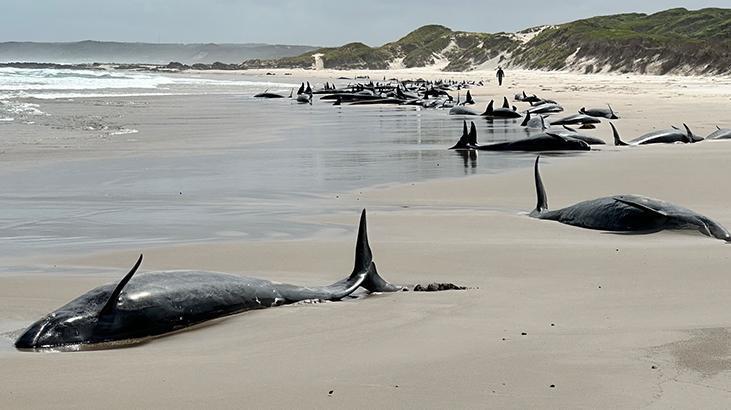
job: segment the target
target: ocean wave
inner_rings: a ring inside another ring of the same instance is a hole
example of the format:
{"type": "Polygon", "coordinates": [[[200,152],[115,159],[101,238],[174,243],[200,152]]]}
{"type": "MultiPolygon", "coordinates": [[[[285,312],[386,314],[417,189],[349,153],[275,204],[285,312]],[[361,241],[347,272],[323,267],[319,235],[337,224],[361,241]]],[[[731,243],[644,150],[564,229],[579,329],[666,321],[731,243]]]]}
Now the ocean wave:
{"type": "MultiPolygon", "coordinates": [[[[22,92],[31,93],[35,91],[50,90],[58,92],[69,91],[116,89],[164,89],[169,86],[181,85],[202,86],[211,85],[241,87],[275,87],[288,88],[297,87],[297,84],[269,82],[260,82],[244,80],[221,80],[205,78],[170,76],[151,73],[123,72],[103,70],[47,69],[37,69],[2,67],[0,71],[0,91],[6,91],[5,95],[14,95],[10,98],[23,98],[22,92]]],[[[28,95],[38,98],[42,98],[35,95],[28,95]]]]}
{"type": "Polygon", "coordinates": [[[134,129],[122,128],[117,130],[109,133],[111,134],[109,135],[119,135],[134,134],[139,132],[139,130],[134,129]]]}
{"type": "Polygon", "coordinates": [[[18,102],[10,100],[0,100],[0,113],[13,114],[21,116],[31,116],[48,115],[48,114],[40,110],[38,104],[21,102],[18,102]]]}

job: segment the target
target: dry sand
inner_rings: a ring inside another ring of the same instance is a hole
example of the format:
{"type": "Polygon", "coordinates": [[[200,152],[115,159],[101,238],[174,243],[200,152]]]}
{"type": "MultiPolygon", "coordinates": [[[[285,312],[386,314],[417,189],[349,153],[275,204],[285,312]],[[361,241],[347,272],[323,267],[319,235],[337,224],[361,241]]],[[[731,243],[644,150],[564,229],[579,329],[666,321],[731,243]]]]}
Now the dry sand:
{"type": "MultiPolygon", "coordinates": [[[[473,287],[465,292],[381,294],[340,303],[298,305],[241,314],[207,326],[128,349],[89,352],[32,354],[0,349],[1,408],[160,408],[164,407],[211,408],[656,408],[727,408],[731,402],[730,245],[692,233],[619,235],[590,231],[526,217],[535,200],[531,170],[524,169],[503,174],[380,187],[350,193],[341,198],[343,213],[316,218],[326,226],[348,229],[347,235],[333,229],[305,240],[192,245],[145,249],[145,270],[188,268],[231,272],[302,284],[325,284],[341,278],[351,269],[357,206],[368,206],[370,240],[381,274],[392,282],[407,284],[446,281],[473,287]]],[[[731,141],[688,145],[612,148],[578,157],[548,157],[542,171],[553,209],[593,197],[622,193],[644,194],[685,205],[731,227],[731,191],[727,190],[731,166],[731,141]]],[[[523,88],[540,94],[537,83],[552,89],[541,93],[560,100],[569,110],[610,101],[623,116],[617,126],[629,136],[686,121],[703,136],[716,124],[730,125],[731,79],[622,76],[579,76],[567,73],[507,73],[520,86],[501,89],[508,96],[523,88]]],[[[71,266],[119,268],[118,274],[63,276],[41,275],[0,277],[0,311],[5,321],[16,321],[19,328],[96,285],[116,279],[131,265],[136,251],[122,251],[46,262],[71,266]]],[[[477,95],[503,95],[491,84],[477,95]]],[[[605,123],[595,134],[609,137],[605,123]]],[[[478,162],[496,158],[485,154],[478,162]]]]}

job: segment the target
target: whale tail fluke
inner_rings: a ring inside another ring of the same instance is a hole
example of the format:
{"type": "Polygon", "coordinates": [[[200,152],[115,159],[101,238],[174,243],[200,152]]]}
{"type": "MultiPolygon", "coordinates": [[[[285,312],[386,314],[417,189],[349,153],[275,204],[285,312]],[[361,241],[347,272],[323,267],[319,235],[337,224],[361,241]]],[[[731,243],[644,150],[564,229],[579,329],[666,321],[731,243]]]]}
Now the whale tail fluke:
{"type": "Polygon", "coordinates": [[[476,147],[478,144],[477,137],[477,133],[475,123],[471,121],[470,131],[467,135],[467,144],[472,147],[476,147]]]}
{"type": "Polygon", "coordinates": [[[688,139],[687,143],[693,143],[698,142],[704,140],[702,139],[704,138],[695,136],[688,126],[684,123],[683,125],[686,130],[687,139],[688,139]]]}
{"type": "Polygon", "coordinates": [[[467,149],[469,144],[468,139],[468,133],[466,121],[463,121],[463,131],[461,136],[457,143],[453,146],[449,148],[450,150],[455,149],[467,149]]]}
{"type": "Polygon", "coordinates": [[[627,146],[628,144],[622,141],[618,132],[616,128],[613,123],[609,122],[612,129],[613,133],[614,142],[615,146],[627,146]]]}
{"type": "Polygon", "coordinates": [[[364,279],[358,284],[371,292],[392,292],[401,290],[402,288],[389,283],[378,274],[376,266],[374,262],[372,252],[368,240],[367,229],[366,210],[363,209],[360,219],[355,251],[355,260],[353,272],[347,280],[360,280],[361,275],[365,274],[364,279]]]}
{"type": "Polygon", "coordinates": [[[534,172],[535,184],[537,197],[537,201],[536,208],[529,215],[533,217],[536,217],[548,209],[547,195],[540,175],[539,169],[539,165],[540,155],[536,159],[534,167],[534,172]]]}

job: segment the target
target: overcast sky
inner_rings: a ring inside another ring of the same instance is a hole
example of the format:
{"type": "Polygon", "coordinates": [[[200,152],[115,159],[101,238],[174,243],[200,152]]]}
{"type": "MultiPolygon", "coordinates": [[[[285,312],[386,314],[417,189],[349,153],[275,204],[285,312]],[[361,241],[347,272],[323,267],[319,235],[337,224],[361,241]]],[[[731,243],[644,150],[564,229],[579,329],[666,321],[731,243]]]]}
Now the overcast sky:
{"type": "Polygon", "coordinates": [[[259,1],[237,0],[0,0],[0,41],[73,41],[89,39],[100,40],[153,42],[199,42],[236,43],[253,42],[312,45],[339,45],[353,41],[361,41],[373,46],[397,39],[417,27],[434,23],[444,25],[456,30],[489,32],[514,31],[537,25],[560,23],[591,16],[629,12],[652,12],[674,7],[700,8],[705,7],[730,7],[730,0],[703,0],[683,1],[657,0],[564,0],[558,1],[536,0],[463,0],[459,1],[441,0],[279,0],[259,1]]]}

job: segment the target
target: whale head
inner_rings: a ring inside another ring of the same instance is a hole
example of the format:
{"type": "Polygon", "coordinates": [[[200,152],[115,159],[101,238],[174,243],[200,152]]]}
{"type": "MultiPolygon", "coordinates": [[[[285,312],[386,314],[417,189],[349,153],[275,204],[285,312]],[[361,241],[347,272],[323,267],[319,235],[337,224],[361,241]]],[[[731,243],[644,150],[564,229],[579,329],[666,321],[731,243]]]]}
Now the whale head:
{"type": "Polygon", "coordinates": [[[25,330],[15,343],[16,349],[41,349],[83,345],[123,339],[119,335],[125,335],[124,330],[133,331],[140,324],[126,322],[122,316],[117,313],[117,306],[121,303],[119,298],[122,290],[138,269],[142,261],[141,254],[135,265],[117,285],[110,284],[97,287],[37,321],[25,330]]]}
{"type": "Polygon", "coordinates": [[[80,345],[98,341],[100,333],[98,310],[103,304],[103,300],[99,305],[82,306],[80,298],[40,319],[25,330],[15,343],[16,349],[30,350],[56,348],[75,345],[80,345]]]}
{"type": "Polygon", "coordinates": [[[731,234],[724,226],[706,217],[702,217],[703,221],[708,231],[712,237],[723,240],[727,242],[731,243],[731,234]]]}

